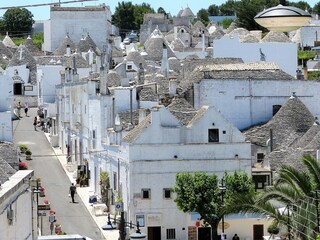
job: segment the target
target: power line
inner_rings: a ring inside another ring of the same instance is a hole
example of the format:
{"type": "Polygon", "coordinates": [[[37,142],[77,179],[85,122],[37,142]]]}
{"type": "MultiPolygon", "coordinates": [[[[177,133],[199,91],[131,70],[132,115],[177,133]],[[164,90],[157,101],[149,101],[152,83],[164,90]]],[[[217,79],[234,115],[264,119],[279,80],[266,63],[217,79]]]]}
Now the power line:
{"type": "Polygon", "coordinates": [[[60,2],[62,1],[51,3],[36,4],[26,5],[14,6],[4,7],[0,7],[0,9],[4,9],[21,8],[38,7],[41,6],[48,6],[55,5],[60,6],[60,4],[76,3],[79,2],[94,1],[98,1],[96,0],[72,0],[74,1],[70,1],[60,2]]]}

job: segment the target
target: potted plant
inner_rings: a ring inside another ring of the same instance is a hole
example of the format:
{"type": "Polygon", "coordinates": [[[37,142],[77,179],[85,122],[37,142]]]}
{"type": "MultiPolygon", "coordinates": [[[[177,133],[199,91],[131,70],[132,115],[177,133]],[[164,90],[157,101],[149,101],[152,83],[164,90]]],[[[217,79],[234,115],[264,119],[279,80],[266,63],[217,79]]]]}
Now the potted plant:
{"type": "Polygon", "coordinates": [[[25,144],[20,144],[19,147],[21,153],[25,153],[28,148],[25,144]]]}
{"type": "Polygon", "coordinates": [[[57,223],[55,225],[55,232],[57,235],[61,233],[61,224],[57,223]]]}
{"type": "Polygon", "coordinates": [[[274,235],[278,234],[280,230],[278,226],[278,223],[275,221],[274,221],[268,226],[267,230],[270,235],[274,235]]]}
{"type": "Polygon", "coordinates": [[[19,170],[27,170],[28,168],[27,164],[24,162],[19,162],[19,170]]]}
{"type": "Polygon", "coordinates": [[[40,187],[39,189],[40,191],[39,196],[41,197],[45,197],[45,188],[44,187],[40,187]]]}
{"type": "Polygon", "coordinates": [[[31,157],[32,153],[30,149],[27,149],[25,152],[26,156],[26,160],[31,160],[32,158],[31,157]]]}

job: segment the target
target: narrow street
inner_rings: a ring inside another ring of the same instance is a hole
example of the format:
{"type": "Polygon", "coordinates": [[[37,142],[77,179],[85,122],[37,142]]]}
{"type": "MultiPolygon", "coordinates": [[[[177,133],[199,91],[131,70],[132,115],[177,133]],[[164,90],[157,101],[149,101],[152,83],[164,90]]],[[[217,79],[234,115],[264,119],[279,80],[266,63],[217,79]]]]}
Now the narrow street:
{"type": "MultiPolygon", "coordinates": [[[[55,154],[43,131],[38,127],[38,131],[34,131],[33,120],[37,113],[37,108],[30,108],[27,118],[22,112],[22,119],[13,121],[13,133],[14,143],[18,146],[25,143],[32,153],[32,160],[25,160],[22,156],[21,160],[27,163],[29,169],[34,171],[35,178],[40,178],[42,186],[45,188],[46,197],[39,197],[39,204],[43,203],[45,199],[49,200],[51,207],[56,213],[56,223],[60,223],[62,227],[62,231],[68,234],[79,234],[95,240],[105,239],[104,238],[95,222],[78,195],[75,196],[76,203],[71,203],[71,198],[68,196],[71,183],[55,154]]],[[[39,217],[40,223],[42,218],[43,225],[42,227],[43,235],[51,235],[48,210],[47,212],[46,216],[39,217]]]]}

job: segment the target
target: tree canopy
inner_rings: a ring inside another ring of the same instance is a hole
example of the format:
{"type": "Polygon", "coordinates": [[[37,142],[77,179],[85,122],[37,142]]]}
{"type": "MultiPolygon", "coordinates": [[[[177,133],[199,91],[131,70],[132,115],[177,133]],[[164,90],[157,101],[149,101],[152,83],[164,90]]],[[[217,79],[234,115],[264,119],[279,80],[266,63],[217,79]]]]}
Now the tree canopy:
{"type": "Polygon", "coordinates": [[[219,222],[225,214],[231,213],[235,210],[234,205],[234,196],[245,194],[254,194],[254,190],[251,179],[247,174],[235,172],[231,175],[227,174],[224,175],[224,184],[225,188],[219,188],[219,183],[222,183],[214,173],[210,175],[203,172],[197,172],[195,173],[178,173],[176,176],[176,183],[173,190],[177,195],[175,201],[179,209],[185,212],[197,212],[205,222],[211,225],[212,236],[215,240],[217,237],[217,230],[219,222]]]}
{"type": "Polygon", "coordinates": [[[276,223],[287,226],[290,221],[292,239],[314,239],[314,229],[316,229],[316,219],[317,217],[315,213],[318,206],[320,186],[320,165],[318,161],[310,155],[307,155],[302,158],[302,167],[298,169],[288,165],[282,165],[277,171],[277,177],[275,178],[274,185],[267,188],[257,196],[253,197],[249,195],[245,196],[241,196],[237,199],[238,205],[242,212],[250,212],[266,214],[275,219],[276,223]],[[284,207],[287,214],[280,210],[280,206],[284,207]],[[290,214],[288,218],[288,210],[290,214]]]}
{"type": "Polygon", "coordinates": [[[140,26],[143,22],[143,18],[145,13],[155,13],[154,9],[147,3],[137,4],[133,5],[132,2],[126,2],[122,1],[122,3],[118,2],[118,6],[115,8],[115,12],[112,16],[112,23],[118,27],[122,33],[125,32],[129,32],[132,30],[139,30],[140,26]]]}
{"type": "Polygon", "coordinates": [[[25,35],[30,34],[34,21],[33,18],[33,14],[28,10],[24,8],[11,8],[6,11],[3,16],[2,22],[1,24],[3,29],[0,30],[5,31],[6,31],[17,36],[21,36],[25,35]]]}
{"type": "Polygon", "coordinates": [[[200,9],[197,14],[197,16],[198,20],[199,20],[206,26],[207,26],[210,20],[209,19],[209,15],[207,10],[205,9],[200,9]]]}

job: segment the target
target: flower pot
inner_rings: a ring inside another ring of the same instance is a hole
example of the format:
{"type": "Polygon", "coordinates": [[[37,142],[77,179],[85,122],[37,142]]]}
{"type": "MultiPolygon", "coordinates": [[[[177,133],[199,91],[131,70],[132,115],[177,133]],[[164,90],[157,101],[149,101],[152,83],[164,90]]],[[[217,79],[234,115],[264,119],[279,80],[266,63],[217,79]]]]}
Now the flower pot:
{"type": "Polygon", "coordinates": [[[62,225],[59,224],[55,225],[55,232],[56,234],[60,234],[61,232],[61,226],[62,225]]]}

